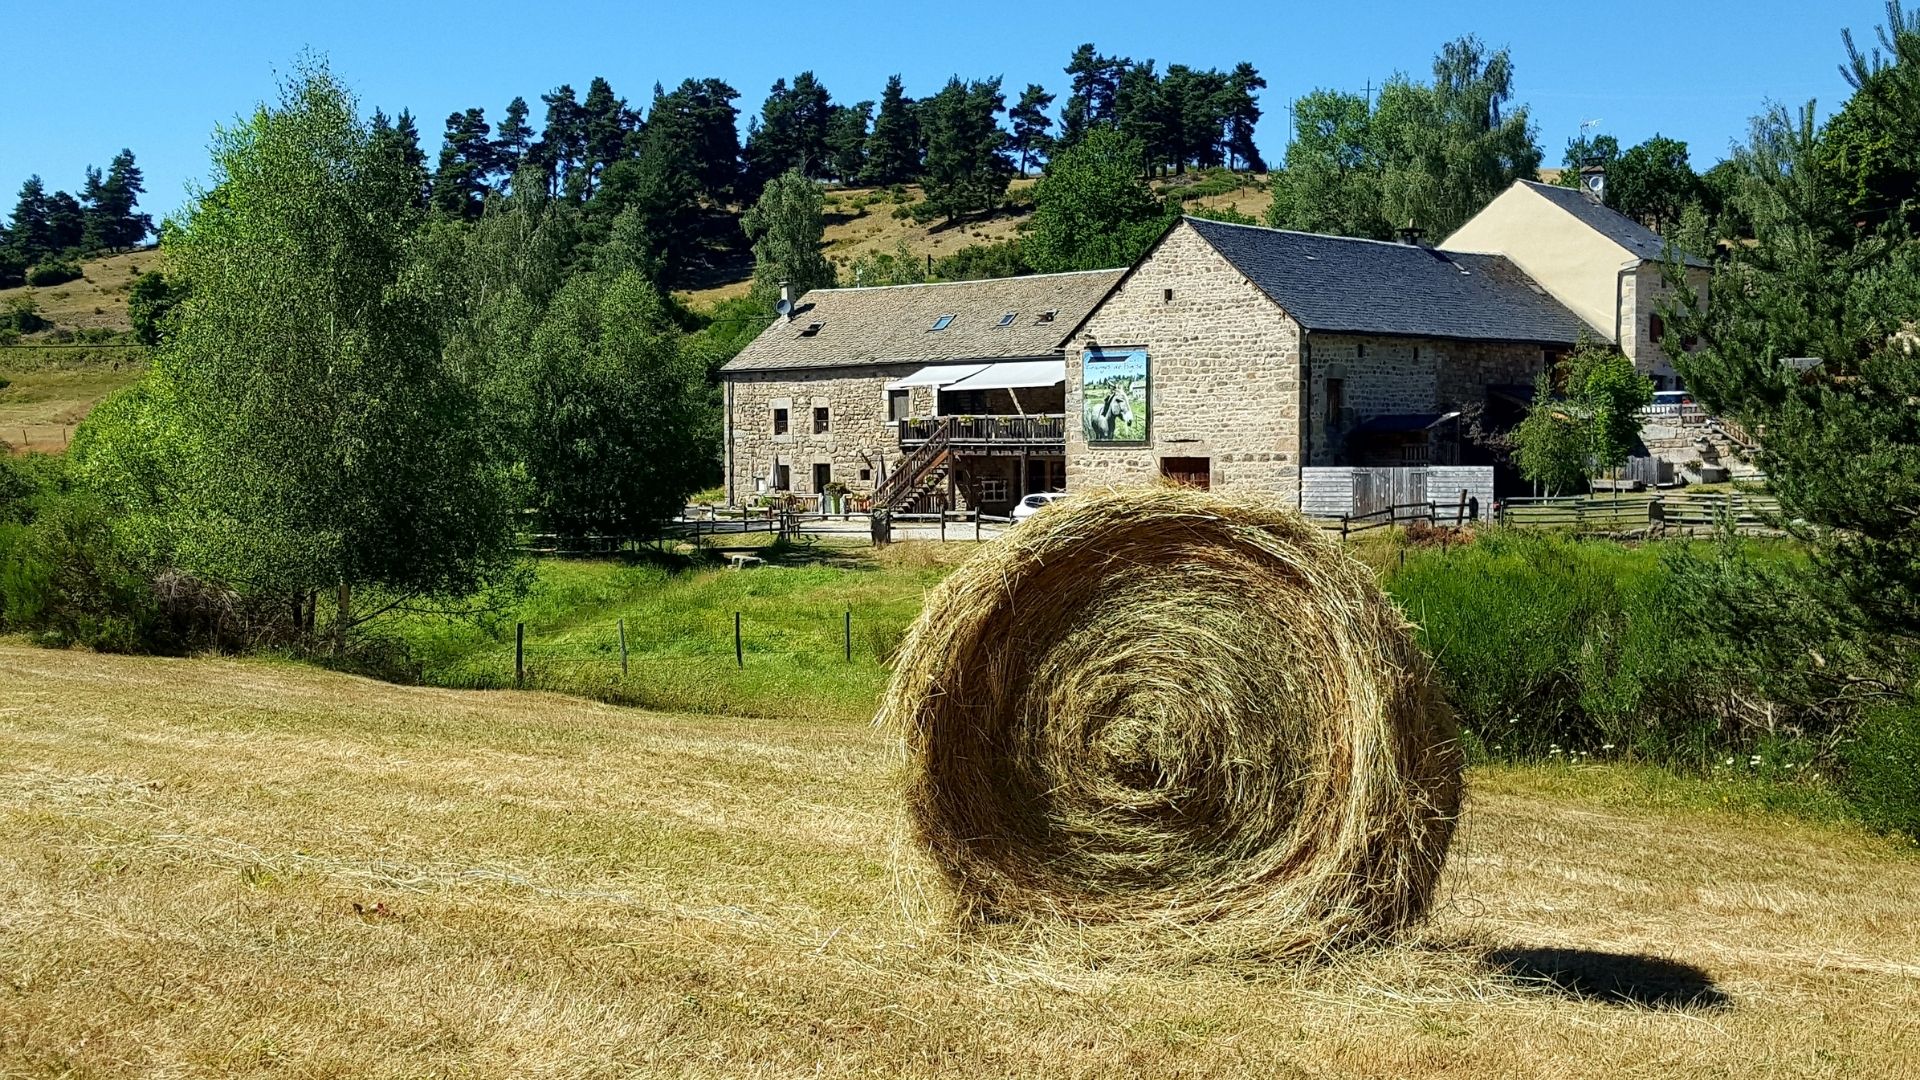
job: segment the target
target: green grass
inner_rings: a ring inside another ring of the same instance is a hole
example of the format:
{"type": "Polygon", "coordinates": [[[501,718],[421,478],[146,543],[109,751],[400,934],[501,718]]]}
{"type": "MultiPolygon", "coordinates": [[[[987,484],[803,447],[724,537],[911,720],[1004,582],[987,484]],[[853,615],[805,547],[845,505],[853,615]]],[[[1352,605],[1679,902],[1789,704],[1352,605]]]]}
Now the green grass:
{"type": "Polygon", "coordinates": [[[883,559],[832,550],[769,556],[790,560],[746,569],[669,569],[601,560],[551,560],[538,563],[534,586],[518,605],[471,622],[424,615],[406,616],[384,631],[404,642],[428,684],[476,688],[512,686],[515,624],[526,623],[528,683],[626,704],[685,711],[768,717],[816,716],[843,720],[869,717],[888,676],[885,662],[919,609],[923,593],[945,574],[939,559],[916,556],[910,544],[906,552],[883,559]],[[629,670],[621,676],[618,634],[625,620],[629,670]],[[735,664],[734,613],[741,614],[742,663],[735,664]],[[852,612],[852,658],[847,657],[846,616],[852,612]]]}

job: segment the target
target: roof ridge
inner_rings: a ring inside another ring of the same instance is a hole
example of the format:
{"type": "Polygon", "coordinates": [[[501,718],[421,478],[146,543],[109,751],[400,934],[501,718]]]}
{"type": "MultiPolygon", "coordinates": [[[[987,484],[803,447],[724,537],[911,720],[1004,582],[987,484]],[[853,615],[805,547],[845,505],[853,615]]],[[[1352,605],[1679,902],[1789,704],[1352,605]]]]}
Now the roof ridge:
{"type": "Polygon", "coordinates": [[[802,296],[817,292],[874,292],[884,290],[970,285],[992,282],[1021,281],[1043,278],[1122,273],[1130,267],[1114,267],[1101,269],[1012,275],[997,277],[930,282],[904,283],[874,286],[829,286],[810,289],[802,296]]]}
{"type": "Polygon", "coordinates": [[[1310,237],[1319,239],[1380,245],[1411,250],[1441,251],[1447,249],[1408,244],[1401,241],[1339,235],[1223,221],[1191,215],[1182,215],[1182,219],[1191,222],[1201,222],[1209,225],[1248,229],[1270,233],[1310,237]]]}

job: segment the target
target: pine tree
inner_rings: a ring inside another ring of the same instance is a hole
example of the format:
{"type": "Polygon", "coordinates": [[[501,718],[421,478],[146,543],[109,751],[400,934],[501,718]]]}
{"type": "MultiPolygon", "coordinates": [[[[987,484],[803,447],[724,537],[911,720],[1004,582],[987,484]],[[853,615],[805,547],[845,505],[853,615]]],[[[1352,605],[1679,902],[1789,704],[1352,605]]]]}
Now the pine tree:
{"type": "Polygon", "coordinates": [[[828,134],[829,167],[833,177],[845,185],[855,183],[865,170],[866,148],[874,102],[868,99],[851,106],[834,106],[829,122],[828,134]]]}
{"type": "Polygon", "coordinates": [[[656,97],[647,119],[645,143],[688,162],[705,196],[717,204],[731,197],[740,175],[740,146],[737,125],[738,110],[732,105],[739,93],[720,79],[699,80],[687,79],[672,92],[656,97]]]}
{"type": "Polygon", "coordinates": [[[417,193],[414,202],[416,207],[424,210],[431,206],[431,182],[426,167],[426,155],[419,143],[418,130],[410,112],[403,109],[396,119],[390,119],[377,108],[370,121],[370,137],[374,151],[392,168],[409,178],[409,189],[417,193]]]}
{"type": "Polygon", "coordinates": [[[529,107],[524,97],[516,96],[507,106],[502,120],[496,129],[493,150],[494,186],[497,191],[506,191],[524,164],[533,139],[533,131],[528,123],[529,107]]]}
{"type": "Polygon", "coordinates": [[[1070,77],[1070,89],[1063,111],[1059,143],[1063,147],[1076,145],[1092,127],[1116,122],[1121,78],[1133,65],[1129,58],[1100,55],[1090,42],[1078,47],[1064,70],[1070,77]]]}
{"type": "Polygon", "coordinates": [[[545,122],[541,137],[532,150],[535,162],[547,175],[550,195],[557,196],[564,192],[571,194],[578,190],[576,175],[584,164],[585,131],[583,113],[570,85],[563,85],[541,97],[546,106],[545,122]]]}
{"type": "Polygon", "coordinates": [[[52,252],[52,236],[48,218],[48,200],[41,179],[33,174],[22,185],[11,218],[9,244],[24,263],[34,263],[52,252]]]}
{"type": "Polygon", "coordinates": [[[875,185],[888,185],[912,181],[920,176],[922,152],[914,101],[905,95],[901,77],[896,74],[888,79],[868,141],[865,181],[875,185]]]}
{"type": "Polygon", "coordinates": [[[582,200],[590,198],[600,177],[609,166],[627,156],[629,136],[636,133],[639,127],[625,101],[617,97],[606,79],[595,77],[581,106],[581,117],[585,165],[582,175],[583,182],[576,196],[582,200]]]}
{"type": "Polygon", "coordinates": [[[1056,98],[1038,84],[1028,84],[1009,113],[1012,132],[1009,145],[1018,156],[1018,171],[1023,178],[1028,175],[1030,163],[1043,158],[1050,152],[1052,140],[1049,134],[1052,122],[1045,112],[1056,98]]]}
{"type": "Polygon", "coordinates": [[[81,247],[85,236],[86,217],[80,202],[68,192],[57,191],[47,199],[47,216],[49,245],[56,254],[74,251],[81,247]]]}
{"type": "Polygon", "coordinates": [[[1225,140],[1229,167],[1240,167],[1253,172],[1267,172],[1267,165],[1253,142],[1254,129],[1262,115],[1257,96],[1258,92],[1267,88],[1267,83],[1250,62],[1240,62],[1228,77],[1226,103],[1227,126],[1225,140]]]}
{"type": "Polygon", "coordinates": [[[916,216],[943,216],[949,223],[966,214],[988,210],[1004,196],[1013,170],[1002,152],[1006,137],[995,119],[1005,108],[998,77],[965,84],[955,76],[940,93],[923,103],[922,121],[927,147],[923,181],[926,199],[916,210],[916,216]]]}
{"type": "Polygon", "coordinates": [[[108,208],[103,174],[97,167],[87,166],[85,173],[85,179],[80,199],[83,209],[84,226],[82,246],[91,251],[104,250],[111,246],[110,240],[114,233],[113,222],[108,208]]]}
{"type": "Polygon", "coordinates": [[[141,245],[152,230],[151,216],[136,212],[139,196],[144,194],[144,180],[131,149],[122,149],[110,162],[102,190],[103,197],[107,205],[111,227],[108,246],[115,249],[127,249],[141,245]]]}
{"type": "Polygon", "coordinates": [[[749,167],[755,177],[762,180],[795,168],[809,178],[823,178],[827,173],[830,154],[827,135],[831,109],[830,95],[809,70],[796,76],[790,89],[784,78],[776,81],[763,105],[757,128],[750,132],[746,150],[749,167]]]}
{"type": "Polygon", "coordinates": [[[494,172],[491,129],[481,108],[470,108],[462,112],[450,114],[446,122],[446,132],[432,184],[434,208],[450,217],[468,220],[477,220],[484,208],[489,176],[494,172]]]}

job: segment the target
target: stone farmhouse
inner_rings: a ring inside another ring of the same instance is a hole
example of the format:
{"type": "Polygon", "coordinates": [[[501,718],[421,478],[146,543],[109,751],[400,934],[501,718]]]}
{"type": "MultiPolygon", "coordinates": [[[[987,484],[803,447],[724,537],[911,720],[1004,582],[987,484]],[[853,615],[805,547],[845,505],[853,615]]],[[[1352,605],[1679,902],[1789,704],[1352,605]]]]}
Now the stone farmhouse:
{"type": "MultiPolygon", "coordinates": [[[[1642,370],[1671,386],[1672,371],[1655,308],[1664,294],[1659,237],[1583,192],[1520,181],[1436,248],[1409,229],[1397,243],[1328,236],[1180,218],[1130,268],[957,283],[810,291],[725,367],[725,473],[730,503],[773,492],[814,495],[836,484],[875,508],[972,507],[1003,514],[1028,492],[1155,479],[1301,499],[1303,471],[1327,466],[1416,467],[1468,464],[1478,451],[1462,433],[1463,423],[1518,415],[1537,375],[1583,340],[1617,342],[1642,370]]],[[[1687,259],[1692,287],[1705,289],[1706,265],[1687,259]]]]}

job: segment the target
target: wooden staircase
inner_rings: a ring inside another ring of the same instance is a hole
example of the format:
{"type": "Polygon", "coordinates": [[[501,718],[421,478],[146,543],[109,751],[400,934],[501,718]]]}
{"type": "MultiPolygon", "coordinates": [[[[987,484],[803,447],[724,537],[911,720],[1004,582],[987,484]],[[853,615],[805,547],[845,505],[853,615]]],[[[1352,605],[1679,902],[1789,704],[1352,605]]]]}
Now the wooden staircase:
{"type": "Polygon", "coordinates": [[[876,489],[873,498],[873,508],[891,513],[907,512],[923,497],[933,492],[947,477],[953,466],[951,440],[951,425],[948,418],[942,418],[923,444],[907,455],[896,470],[876,489]]]}

